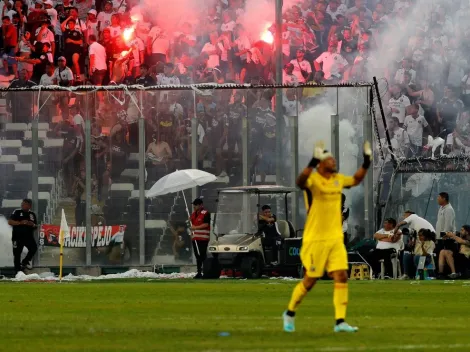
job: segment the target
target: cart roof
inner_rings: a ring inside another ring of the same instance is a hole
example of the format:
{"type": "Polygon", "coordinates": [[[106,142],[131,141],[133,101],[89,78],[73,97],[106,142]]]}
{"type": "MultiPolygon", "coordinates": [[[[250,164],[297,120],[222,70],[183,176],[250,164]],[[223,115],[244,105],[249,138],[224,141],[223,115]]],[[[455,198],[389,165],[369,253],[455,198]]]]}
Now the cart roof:
{"type": "Polygon", "coordinates": [[[291,193],[296,191],[296,188],[292,187],[288,187],[277,185],[258,185],[254,186],[248,186],[232,187],[217,189],[218,193],[239,193],[272,194],[278,194],[291,193]]]}

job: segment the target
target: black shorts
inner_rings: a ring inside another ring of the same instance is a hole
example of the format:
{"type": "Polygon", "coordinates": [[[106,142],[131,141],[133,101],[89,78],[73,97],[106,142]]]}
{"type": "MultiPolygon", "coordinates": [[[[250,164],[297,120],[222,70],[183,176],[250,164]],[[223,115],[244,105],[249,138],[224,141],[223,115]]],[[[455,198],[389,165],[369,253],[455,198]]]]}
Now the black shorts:
{"type": "Polygon", "coordinates": [[[91,80],[94,85],[102,85],[107,72],[107,70],[96,70],[94,71],[93,72],[93,76],[92,74],[91,80]]]}

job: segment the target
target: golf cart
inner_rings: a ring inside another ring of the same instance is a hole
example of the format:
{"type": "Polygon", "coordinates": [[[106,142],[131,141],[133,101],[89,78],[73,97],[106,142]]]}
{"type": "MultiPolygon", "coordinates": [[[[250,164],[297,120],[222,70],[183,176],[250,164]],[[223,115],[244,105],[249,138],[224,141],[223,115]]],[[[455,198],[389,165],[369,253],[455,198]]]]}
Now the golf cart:
{"type": "Polygon", "coordinates": [[[288,205],[291,193],[295,194],[295,188],[291,188],[279,186],[263,186],[259,185],[218,189],[217,210],[214,215],[213,227],[215,239],[211,240],[208,246],[208,257],[203,265],[203,274],[205,279],[214,279],[220,277],[221,270],[230,270],[241,273],[244,278],[252,279],[261,277],[262,274],[270,275],[274,272],[280,275],[293,276],[299,276],[302,270],[300,255],[301,238],[296,238],[296,232],[292,224],[288,219],[288,205]],[[277,262],[273,261],[274,248],[267,245],[264,240],[265,236],[258,219],[263,204],[269,204],[277,218],[277,231],[280,235],[281,244],[277,258],[277,262]],[[285,214],[282,220],[280,214],[285,214]]]}

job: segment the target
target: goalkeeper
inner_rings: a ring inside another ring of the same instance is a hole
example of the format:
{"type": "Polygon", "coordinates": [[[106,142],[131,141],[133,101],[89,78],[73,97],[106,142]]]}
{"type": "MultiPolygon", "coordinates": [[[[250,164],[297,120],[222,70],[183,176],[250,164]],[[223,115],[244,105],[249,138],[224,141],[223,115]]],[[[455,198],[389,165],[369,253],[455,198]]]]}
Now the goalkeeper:
{"type": "Polygon", "coordinates": [[[295,287],[287,309],[283,314],[284,332],[295,332],[295,315],[298,307],[304,297],[314,286],[317,280],[323,276],[325,269],[334,281],[334,295],[333,299],[336,323],[334,327],[334,332],[356,332],[359,328],[351,326],[345,322],[348,299],[348,262],[347,253],[343,240],[341,208],[342,204],[342,190],[359,184],[364,178],[371,163],[372,150],[368,141],[364,145],[364,161],[362,165],[353,176],[346,176],[338,173],[335,157],[324,149],[322,142],[316,144],[313,158],[297,179],[297,185],[305,192],[307,207],[307,217],[304,229],[301,252],[300,256],[305,270],[304,279],[295,287]]]}

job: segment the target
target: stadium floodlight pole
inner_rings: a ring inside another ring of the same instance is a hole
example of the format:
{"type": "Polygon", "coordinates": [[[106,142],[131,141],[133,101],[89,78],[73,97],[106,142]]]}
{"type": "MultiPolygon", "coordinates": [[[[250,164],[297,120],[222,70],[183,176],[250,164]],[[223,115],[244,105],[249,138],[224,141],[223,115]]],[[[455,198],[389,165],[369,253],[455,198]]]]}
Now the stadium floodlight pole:
{"type": "MultiPolygon", "coordinates": [[[[32,136],[31,134],[32,142],[32,168],[31,173],[32,181],[31,188],[32,194],[31,196],[33,205],[32,206],[33,211],[37,214],[43,213],[38,210],[39,204],[39,188],[38,184],[39,170],[39,152],[38,123],[39,111],[33,118],[32,125],[32,136]]],[[[33,260],[35,261],[33,265],[39,265],[39,259],[40,255],[38,250],[38,253],[33,260]]],[[[32,104],[34,104],[34,98],[35,94],[32,94],[32,104]]],[[[38,223],[42,223],[43,219],[37,219],[38,223]]],[[[39,236],[40,231],[36,231],[35,236],[39,236]]],[[[40,93],[38,91],[38,96],[40,93]]],[[[38,107],[40,110],[40,105],[38,107]]],[[[46,209],[44,209],[45,214],[46,209]]],[[[30,110],[33,111],[33,109],[30,110]]]]}
{"type": "Polygon", "coordinates": [[[89,108],[88,110],[89,102],[88,103],[89,98],[86,94],[86,103],[85,140],[85,168],[86,180],[85,184],[86,194],[86,211],[85,215],[86,223],[86,265],[91,266],[92,262],[91,258],[92,246],[92,235],[91,218],[92,196],[92,159],[91,136],[91,118],[89,115],[89,108]]]}
{"type": "Polygon", "coordinates": [[[397,164],[394,153],[393,152],[390,135],[388,131],[386,119],[384,112],[377,79],[374,75],[373,80],[373,82],[375,87],[377,98],[383,122],[386,137],[389,151],[393,166],[396,168],[397,164]]]}
{"type": "MultiPolygon", "coordinates": [[[[283,116],[282,96],[283,90],[281,89],[276,89],[276,159],[276,183],[280,184],[282,169],[281,163],[283,159],[282,146],[282,134],[283,132],[281,123],[283,116]]],[[[281,85],[282,81],[283,66],[282,63],[282,29],[283,21],[282,16],[283,0],[276,0],[275,18],[276,22],[275,39],[275,48],[276,70],[275,68],[276,76],[276,83],[281,85]]]]}
{"type": "Polygon", "coordinates": [[[145,262],[145,153],[146,149],[145,132],[145,120],[143,114],[143,90],[140,93],[140,111],[138,123],[139,143],[138,142],[139,152],[139,166],[138,170],[139,174],[138,180],[139,184],[139,264],[144,266],[145,262]]]}

